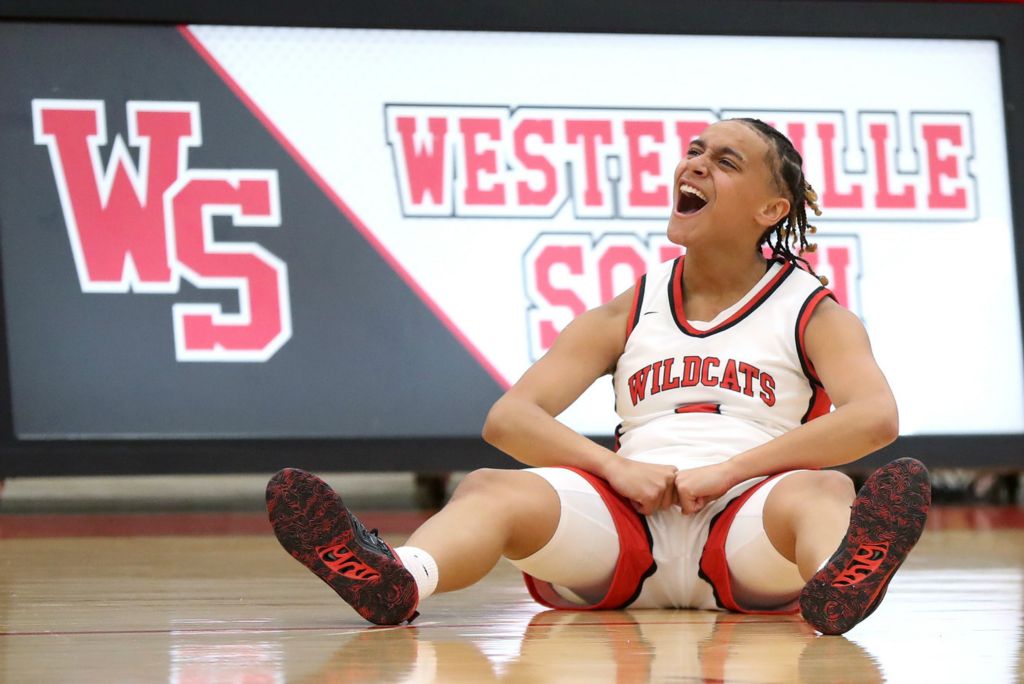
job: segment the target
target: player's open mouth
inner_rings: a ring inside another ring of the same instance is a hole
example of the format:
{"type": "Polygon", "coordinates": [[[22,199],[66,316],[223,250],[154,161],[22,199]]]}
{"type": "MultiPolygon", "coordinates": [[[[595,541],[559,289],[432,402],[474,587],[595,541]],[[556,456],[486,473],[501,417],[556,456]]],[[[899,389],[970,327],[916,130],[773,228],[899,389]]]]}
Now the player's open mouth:
{"type": "Polygon", "coordinates": [[[694,214],[701,210],[707,203],[707,198],[701,191],[696,188],[685,183],[681,183],[679,187],[676,203],[676,212],[682,215],[689,215],[694,214]]]}

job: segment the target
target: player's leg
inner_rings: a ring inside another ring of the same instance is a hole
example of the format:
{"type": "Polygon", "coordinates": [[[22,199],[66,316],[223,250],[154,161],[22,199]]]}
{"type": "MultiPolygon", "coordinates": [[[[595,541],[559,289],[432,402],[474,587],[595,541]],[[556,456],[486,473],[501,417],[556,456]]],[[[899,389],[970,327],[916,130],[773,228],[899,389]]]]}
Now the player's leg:
{"type": "Polygon", "coordinates": [[[558,525],[560,509],[558,494],[544,479],[528,471],[481,469],[470,473],[460,482],[448,504],[413,533],[405,546],[422,549],[432,557],[438,568],[437,592],[451,591],[471,585],[486,575],[503,555],[513,560],[523,558],[539,550],[550,540],[558,525]]]}
{"type": "Polygon", "coordinates": [[[588,481],[577,473],[561,468],[539,468],[521,471],[481,470],[469,474],[460,484],[448,505],[417,530],[397,552],[418,582],[422,596],[437,591],[451,591],[473,584],[489,572],[503,555],[516,567],[537,579],[554,584],[567,600],[598,601],[609,587],[618,557],[618,537],[614,521],[600,495],[588,481]],[[426,559],[436,579],[436,587],[421,580],[422,559],[426,559]]]}
{"type": "Polygon", "coordinates": [[[527,471],[544,479],[558,496],[560,508],[557,526],[550,538],[543,546],[527,555],[505,553],[513,565],[536,580],[550,584],[553,591],[570,604],[597,604],[605,597],[611,587],[620,551],[620,542],[617,524],[604,499],[592,483],[576,472],[561,468],[540,468],[527,471]]]}
{"type": "MultiPolygon", "coordinates": [[[[554,486],[533,471],[482,470],[469,474],[457,489],[450,503],[415,533],[406,545],[393,550],[373,531],[367,531],[331,488],[314,475],[288,468],[272,477],[267,489],[268,511],[277,537],[287,551],[325,581],[366,619],[381,624],[394,624],[414,618],[419,601],[437,590],[446,591],[469,585],[484,576],[502,556],[529,561],[544,555],[546,566],[572,568],[575,548],[565,548],[565,537],[590,544],[594,535],[571,525],[573,532],[566,535],[564,521],[575,504],[564,507],[554,486]]],[[[611,551],[609,578],[617,555],[617,545],[611,551]]],[[[558,582],[558,576],[540,578],[558,582]]]]}
{"type": "MultiPolygon", "coordinates": [[[[726,524],[724,552],[732,598],[740,609],[764,611],[785,610],[791,608],[809,579],[832,553],[849,524],[850,504],[854,496],[852,483],[843,474],[826,471],[793,471],[780,474],[756,486],[743,502],[729,504],[739,508],[718,525],[726,524]]],[[[718,529],[712,528],[712,536],[719,534],[718,529]]]]}
{"type": "Polygon", "coordinates": [[[786,559],[796,564],[803,579],[808,580],[833,553],[848,528],[850,520],[850,506],[855,496],[855,489],[849,477],[839,471],[795,471],[780,479],[767,496],[763,508],[763,522],[764,530],[773,547],[786,559]]]}
{"type": "MultiPolygon", "coordinates": [[[[765,511],[767,501],[771,497],[776,507],[780,498],[784,501],[789,497],[772,496],[774,491],[783,485],[798,492],[803,489],[799,481],[786,483],[809,471],[796,471],[780,474],[758,486],[750,497],[740,505],[728,528],[724,548],[733,598],[740,607],[749,610],[773,610],[792,605],[806,583],[795,561],[795,537],[785,528],[787,545],[781,544],[777,548],[766,531],[767,525],[765,511]],[[785,556],[779,549],[786,548],[785,556]]],[[[835,535],[827,541],[831,550],[835,549],[835,535]]],[[[820,564],[820,559],[807,576],[813,573],[820,564]]],[[[778,525],[777,514],[772,520],[778,525]]],[[[845,505],[848,512],[848,499],[845,505]]]]}
{"type": "Polygon", "coordinates": [[[924,526],[930,501],[930,488],[927,471],[918,460],[903,458],[874,471],[854,499],[851,485],[845,477],[828,471],[797,473],[785,478],[768,496],[764,508],[764,528],[775,549],[798,565],[801,575],[809,580],[800,595],[801,612],[806,620],[823,633],[838,634],[848,630],[873,612],[883,597],[890,580],[919,538],[924,526]]]}

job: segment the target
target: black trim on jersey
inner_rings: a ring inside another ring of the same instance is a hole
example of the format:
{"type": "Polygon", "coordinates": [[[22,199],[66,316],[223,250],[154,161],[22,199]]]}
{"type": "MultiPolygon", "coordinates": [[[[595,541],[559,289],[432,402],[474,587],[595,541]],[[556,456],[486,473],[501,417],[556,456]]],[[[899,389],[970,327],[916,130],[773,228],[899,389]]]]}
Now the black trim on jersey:
{"type": "MultiPolygon", "coordinates": [[[[748,303],[749,307],[740,315],[719,326],[714,327],[706,331],[694,331],[688,330],[684,322],[681,322],[677,315],[677,308],[674,293],[674,284],[676,280],[678,270],[682,267],[683,257],[679,257],[674,262],[668,285],[668,295],[672,318],[680,331],[690,337],[705,338],[717,333],[727,330],[738,324],[761,306],[789,277],[797,268],[790,262],[771,262],[782,264],[782,272],[776,275],[777,281],[767,289],[759,293],[748,303]]],[[[677,277],[683,277],[680,272],[677,277]]]]}
{"type": "Polygon", "coordinates": [[[812,381],[810,382],[811,392],[811,396],[809,400],[808,406],[800,421],[800,424],[804,424],[808,422],[818,398],[818,385],[812,381]]]}
{"type": "Polygon", "coordinates": [[[633,308],[631,318],[628,322],[628,326],[626,336],[627,341],[638,324],[640,319],[644,301],[646,281],[647,274],[646,273],[636,282],[636,291],[634,297],[633,308]]]}
{"type": "Polygon", "coordinates": [[[639,596],[647,579],[654,575],[658,569],[657,563],[653,558],[653,539],[646,516],[638,514],[642,523],[647,541],[648,548],[652,555],[652,561],[650,566],[641,576],[637,584],[635,592],[621,605],[617,609],[625,608],[632,604],[639,596]]]}
{"type": "Polygon", "coordinates": [[[813,291],[804,301],[798,313],[795,324],[794,333],[794,338],[797,352],[803,373],[813,384],[821,385],[820,381],[815,374],[810,369],[801,339],[800,328],[804,315],[811,303],[820,292],[828,290],[825,286],[820,286],[813,291]]]}
{"type": "Polygon", "coordinates": [[[822,291],[827,292],[829,297],[835,298],[833,293],[823,286],[819,286],[805,300],[800,309],[795,323],[794,338],[798,357],[804,374],[809,383],[811,394],[807,408],[801,419],[800,424],[807,423],[819,398],[819,394],[824,391],[824,387],[817,375],[811,371],[808,359],[801,338],[801,324],[809,306],[813,301],[816,308],[826,297],[815,300],[822,291]]]}

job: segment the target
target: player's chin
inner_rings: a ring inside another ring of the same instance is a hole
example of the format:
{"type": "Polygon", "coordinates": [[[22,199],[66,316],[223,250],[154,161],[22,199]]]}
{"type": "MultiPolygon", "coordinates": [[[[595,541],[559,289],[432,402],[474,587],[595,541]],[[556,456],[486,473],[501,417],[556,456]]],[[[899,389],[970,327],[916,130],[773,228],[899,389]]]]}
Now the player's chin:
{"type": "Polygon", "coordinates": [[[669,240],[674,243],[684,247],[688,247],[699,227],[699,222],[693,219],[696,217],[682,215],[674,211],[669,219],[666,234],[669,240]]]}

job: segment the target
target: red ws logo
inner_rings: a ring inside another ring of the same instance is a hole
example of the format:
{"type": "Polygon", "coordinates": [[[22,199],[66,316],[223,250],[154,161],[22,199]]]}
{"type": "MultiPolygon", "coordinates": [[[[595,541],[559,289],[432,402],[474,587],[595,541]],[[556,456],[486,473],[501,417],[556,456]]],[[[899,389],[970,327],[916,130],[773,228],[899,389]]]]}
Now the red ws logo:
{"type": "Polygon", "coordinates": [[[105,168],[99,150],[108,143],[103,100],[37,100],[32,101],[35,142],[48,148],[81,289],[87,293],[178,293],[182,277],[197,288],[236,290],[239,300],[238,313],[225,313],[219,304],[177,303],[171,308],[177,361],[267,361],[290,339],[292,329],[286,264],[258,244],[247,242],[220,242],[214,239],[213,222],[215,216],[229,216],[235,226],[280,226],[279,194],[276,170],[199,170],[187,168],[188,148],[202,145],[198,102],[127,102],[128,145],[139,149],[137,166],[120,135],[114,138],[105,168]]]}

